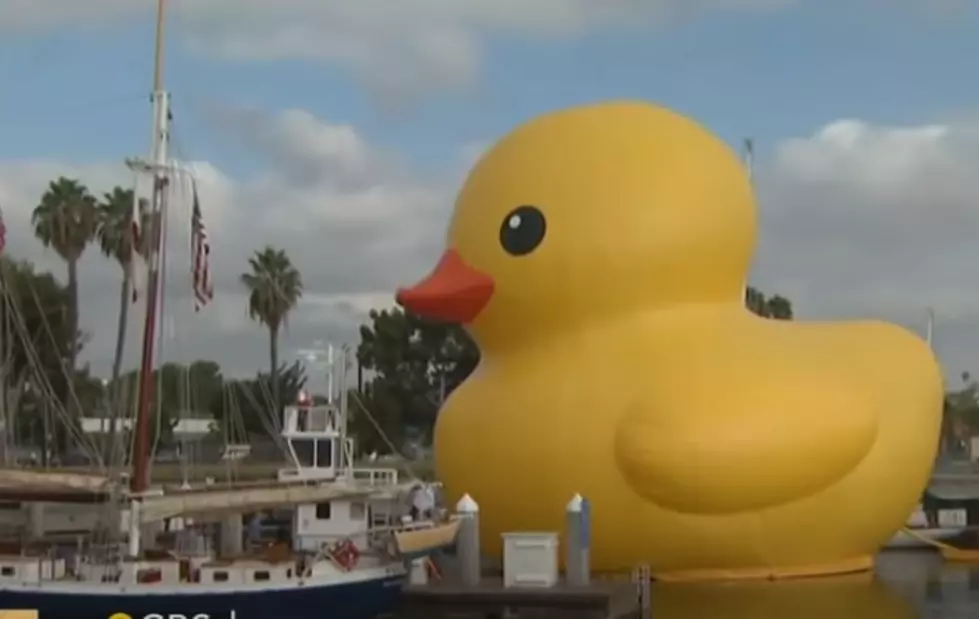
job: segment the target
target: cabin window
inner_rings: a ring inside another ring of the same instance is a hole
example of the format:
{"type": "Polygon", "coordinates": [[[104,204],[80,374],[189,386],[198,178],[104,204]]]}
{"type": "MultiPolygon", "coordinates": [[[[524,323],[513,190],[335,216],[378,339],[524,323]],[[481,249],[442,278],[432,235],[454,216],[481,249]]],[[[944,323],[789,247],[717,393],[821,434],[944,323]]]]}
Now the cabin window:
{"type": "Polygon", "coordinates": [[[215,571],[213,574],[213,582],[227,582],[229,579],[228,573],[225,571],[215,571]]]}
{"type": "Polygon", "coordinates": [[[293,576],[293,572],[292,568],[288,568],[286,572],[286,577],[291,579],[293,576]]]}
{"type": "Polygon", "coordinates": [[[330,502],[322,502],[316,504],[316,518],[320,520],[327,520],[331,519],[332,506],[330,502]]]}
{"type": "Polygon", "coordinates": [[[325,468],[333,466],[332,442],[328,440],[322,440],[317,442],[316,451],[316,457],[317,459],[316,466],[325,468]]]}
{"type": "Polygon", "coordinates": [[[254,581],[266,581],[270,580],[270,575],[269,571],[262,570],[260,571],[255,571],[253,575],[254,581]]]}
{"type": "Polygon", "coordinates": [[[365,504],[362,502],[350,502],[350,519],[358,521],[363,520],[365,516],[365,504]]]}
{"type": "Polygon", "coordinates": [[[299,466],[304,468],[315,467],[315,450],[316,452],[315,440],[305,439],[293,439],[291,443],[297,459],[299,466]]]}
{"type": "Polygon", "coordinates": [[[16,571],[14,567],[10,566],[3,566],[0,570],[0,576],[11,577],[15,575],[16,571]]]}

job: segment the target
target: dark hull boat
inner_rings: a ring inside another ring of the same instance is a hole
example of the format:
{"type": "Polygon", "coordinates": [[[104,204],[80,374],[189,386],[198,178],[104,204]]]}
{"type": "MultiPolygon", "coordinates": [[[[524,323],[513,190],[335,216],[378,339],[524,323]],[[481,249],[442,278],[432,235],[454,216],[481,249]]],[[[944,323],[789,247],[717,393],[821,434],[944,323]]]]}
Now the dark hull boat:
{"type": "Polygon", "coordinates": [[[378,568],[350,574],[341,580],[333,579],[322,583],[312,579],[261,587],[252,583],[242,586],[212,584],[192,586],[139,585],[126,587],[70,582],[46,582],[42,584],[0,585],[0,608],[38,610],[40,617],[47,619],[109,619],[121,613],[133,619],[161,616],[165,619],[267,619],[280,616],[292,619],[370,619],[396,609],[404,582],[404,571],[390,568],[378,568]]]}

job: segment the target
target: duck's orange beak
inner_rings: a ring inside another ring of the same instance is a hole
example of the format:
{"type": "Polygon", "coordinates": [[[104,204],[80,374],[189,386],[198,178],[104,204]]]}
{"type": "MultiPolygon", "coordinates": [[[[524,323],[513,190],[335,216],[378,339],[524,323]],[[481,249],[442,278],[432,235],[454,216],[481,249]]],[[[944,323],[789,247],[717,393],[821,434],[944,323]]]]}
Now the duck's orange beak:
{"type": "Polygon", "coordinates": [[[432,273],[412,287],[398,289],[396,296],[397,302],[409,311],[425,317],[446,322],[468,323],[474,320],[486,306],[494,293],[495,283],[490,276],[467,265],[456,250],[450,249],[444,253],[432,273]]]}

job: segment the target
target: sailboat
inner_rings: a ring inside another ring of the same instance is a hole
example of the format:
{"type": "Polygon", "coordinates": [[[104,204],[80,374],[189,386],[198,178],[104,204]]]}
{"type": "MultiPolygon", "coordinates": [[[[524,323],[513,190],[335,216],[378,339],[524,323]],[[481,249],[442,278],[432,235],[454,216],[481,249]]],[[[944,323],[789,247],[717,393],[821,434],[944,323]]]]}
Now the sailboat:
{"type": "Polygon", "coordinates": [[[36,610],[42,617],[84,619],[163,617],[261,619],[284,614],[293,619],[367,619],[395,610],[406,578],[406,562],[451,543],[458,525],[420,522],[408,524],[397,514],[399,497],[414,484],[399,484],[397,470],[354,467],[354,442],[347,436],[346,357],[341,363],[340,402],[316,405],[306,397],[285,408],[281,432],[295,466],[281,470],[274,483],[152,489],[149,483],[149,431],[161,257],[164,251],[169,180],[174,170],[168,158],[169,97],[162,84],[161,56],[166,0],[157,0],[156,66],[152,98],[154,130],[151,160],[126,162],[153,177],[150,242],[139,395],[135,414],[134,445],[128,488],[106,476],[6,470],[0,476],[0,495],[29,506],[38,502],[120,504],[113,527],[124,543],[82,544],[71,554],[51,548],[0,553],[0,608],[36,610]],[[283,507],[294,507],[292,546],[273,546],[249,557],[239,551],[216,554],[206,532],[219,519],[222,545],[242,545],[242,514],[283,507]],[[169,536],[153,534],[166,520],[183,522],[169,536]]]}

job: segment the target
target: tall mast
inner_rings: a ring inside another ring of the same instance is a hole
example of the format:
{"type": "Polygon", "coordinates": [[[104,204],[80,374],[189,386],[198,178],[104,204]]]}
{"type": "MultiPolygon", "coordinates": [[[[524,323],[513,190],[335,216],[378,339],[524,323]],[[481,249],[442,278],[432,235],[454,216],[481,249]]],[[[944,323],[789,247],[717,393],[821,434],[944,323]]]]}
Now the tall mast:
{"type": "MultiPolygon", "coordinates": [[[[744,164],[747,168],[748,180],[754,189],[754,140],[751,138],[745,138],[743,144],[743,154],[744,164]]],[[[748,284],[747,275],[743,285],[742,298],[743,304],[747,307],[748,299],[748,284]]]]}
{"type": "Polygon", "coordinates": [[[926,341],[930,348],[933,348],[935,314],[933,309],[929,307],[930,308],[926,308],[927,319],[926,326],[926,341]]]}
{"type": "Polygon", "coordinates": [[[166,196],[169,179],[168,160],[169,125],[170,114],[168,93],[163,89],[163,55],[166,0],[157,0],[157,11],[155,55],[152,99],[153,109],[153,129],[151,159],[149,163],[138,161],[129,161],[131,167],[152,173],[154,179],[150,213],[148,272],[147,292],[140,372],[139,395],[135,424],[135,441],[131,479],[131,488],[133,495],[145,492],[148,486],[149,440],[149,415],[153,400],[154,345],[156,340],[157,316],[159,305],[159,278],[161,262],[165,249],[162,245],[163,228],[166,224],[166,196]]]}

